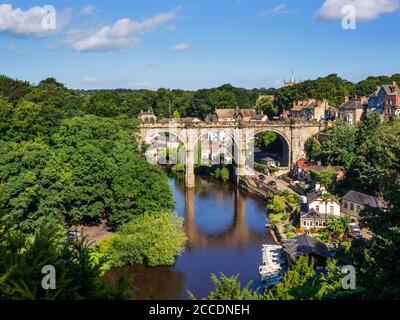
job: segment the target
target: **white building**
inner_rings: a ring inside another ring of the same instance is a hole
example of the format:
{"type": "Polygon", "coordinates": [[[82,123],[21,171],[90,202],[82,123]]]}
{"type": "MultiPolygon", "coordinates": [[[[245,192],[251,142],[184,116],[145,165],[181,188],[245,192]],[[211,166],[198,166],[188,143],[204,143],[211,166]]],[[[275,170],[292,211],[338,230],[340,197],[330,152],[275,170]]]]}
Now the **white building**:
{"type": "Polygon", "coordinates": [[[326,228],[329,220],[336,218],[340,218],[341,214],[341,207],[339,201],[335,199],[330,199],[324,195],[328,194],[324,187],[317,184],[314,190],[308,193],[306,202],[302,203],[301,206],[300,227],[306,230],[309,230],[314,228],[318,229],[322,228],[326,228]]]}

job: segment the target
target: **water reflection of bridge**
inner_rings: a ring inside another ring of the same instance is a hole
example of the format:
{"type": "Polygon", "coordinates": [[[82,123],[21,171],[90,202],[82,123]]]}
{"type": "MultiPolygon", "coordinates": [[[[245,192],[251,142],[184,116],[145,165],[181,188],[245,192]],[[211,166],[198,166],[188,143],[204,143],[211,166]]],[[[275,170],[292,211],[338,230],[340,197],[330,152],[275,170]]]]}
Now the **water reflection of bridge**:
{"type": "Polygon", "coordinates": [[[227,228],[217,233],[208,233],[200,230],[195,221],[195,189],[186,189],[185,196],[185,230],[188,237],[188,248],[199,247],[235,246],[236,247],[246,247],[246,245],[261,242],[266,240],[268,236],[266,231],[255,231],[250,229],[246,220],[246,201],[244,196],[239,189],[235,189],[234,200],[234,213],[231,225],[227,228]]]}

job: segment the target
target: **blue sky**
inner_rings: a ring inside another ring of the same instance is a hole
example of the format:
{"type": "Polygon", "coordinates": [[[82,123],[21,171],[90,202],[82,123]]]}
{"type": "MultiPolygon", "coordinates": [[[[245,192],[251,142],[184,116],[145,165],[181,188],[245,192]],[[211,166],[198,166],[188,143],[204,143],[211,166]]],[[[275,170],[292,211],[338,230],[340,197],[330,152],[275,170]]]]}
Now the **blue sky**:
{"type": "Polygon", "coordinates": [[[296,77],[304,80],[335,73],[352,81],[357,81],[369,75],[400,73],[400,42],[398,38],[400,22],[399,0],[185,0],[107,1],[103,0],[79,1],[60,0],[44,3],[40,1],[25,0],[0,2],[0,74],[31,81],[35,83],[51,75],[71,88],[170,88],[193,89],[213,87],[227,83],[248,88],[281,86],[284,78],[288,78],[293,68],[296,77]],[[41,26],[43,15],[40,7],[48,4],[53,5],[57,11],[56,30],[44,30],[41,26]],[[341,8],[351,3],[356,10],[356,29],[343,30],[341,8]]]}

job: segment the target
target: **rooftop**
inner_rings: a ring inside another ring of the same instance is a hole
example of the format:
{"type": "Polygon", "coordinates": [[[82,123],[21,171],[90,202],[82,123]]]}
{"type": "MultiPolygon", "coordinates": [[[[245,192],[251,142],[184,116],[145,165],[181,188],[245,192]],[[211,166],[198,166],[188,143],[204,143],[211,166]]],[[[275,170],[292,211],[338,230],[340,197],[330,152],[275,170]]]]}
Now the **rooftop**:
{"type": "Polygon", "coordinates": [[[292,257],[296,258],[302,255],[315,255],[325,257],[332,257],[332,254],[327,247],[323,242],[317,239],[306,234],[301,235],[296,237],[288,240],[283,240],[283,245],[284,251],[292,257]]]}
{"type": "Polygon", "coordinates": [[[344,200],[358,204],[362,206],[368,205],[372,207],[384,208],[388,205],[385,202],[380,199],[373,196],[352,190],[348,192],[347,192],[343,199],[344,200]]]}

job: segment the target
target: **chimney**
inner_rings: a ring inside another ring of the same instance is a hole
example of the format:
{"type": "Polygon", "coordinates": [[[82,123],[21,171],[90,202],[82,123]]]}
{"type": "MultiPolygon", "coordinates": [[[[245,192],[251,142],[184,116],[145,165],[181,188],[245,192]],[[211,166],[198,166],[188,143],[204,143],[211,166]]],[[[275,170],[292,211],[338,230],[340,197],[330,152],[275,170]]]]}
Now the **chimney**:
{"type": "Polygon", "coordinates": [[[345,96],[344,101],[345,103],[349,101],[349,96],[345,96]]]}
{"type": "Polygon", "coordinates": [[[363,95],[360,99],[362,105],[363,104],[364,106],[364,104],[368,104],[368,97],[364,96],[363,95]]]}
{"type": "Polygon", "coordinates": [[[397,81],[393,81],[393,91],[399,91],[399,89],[397,81]]]}

